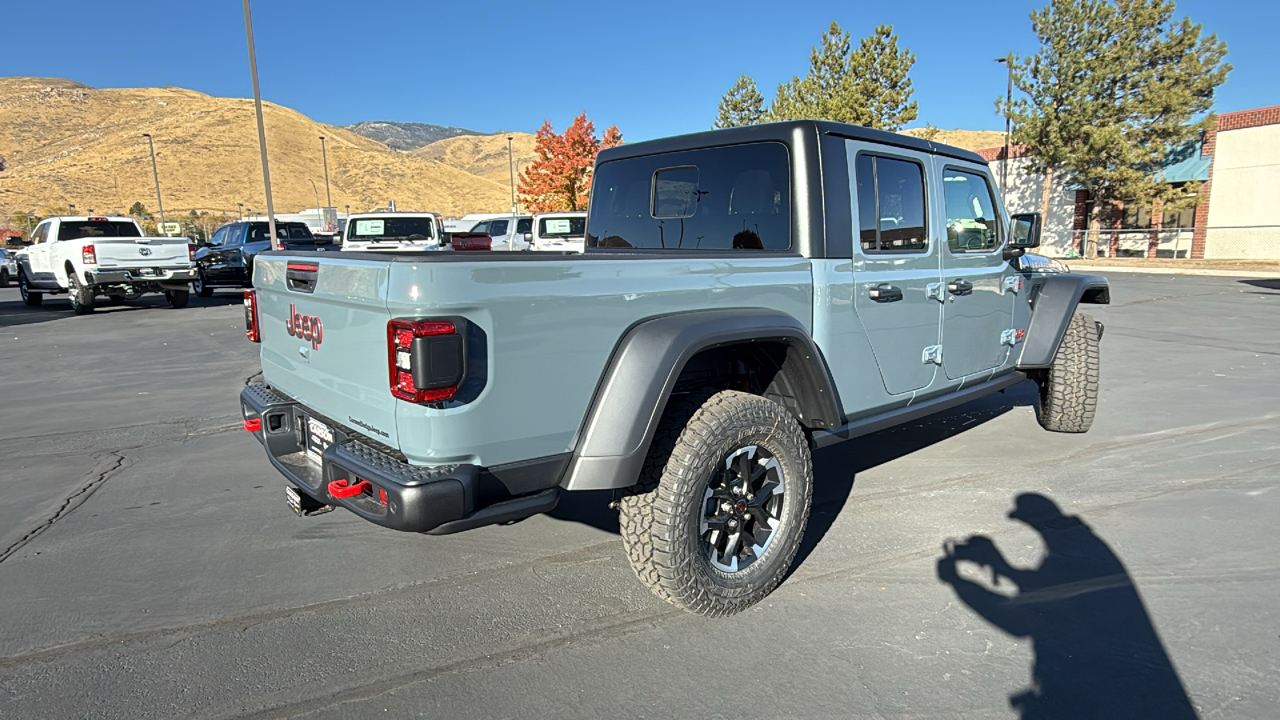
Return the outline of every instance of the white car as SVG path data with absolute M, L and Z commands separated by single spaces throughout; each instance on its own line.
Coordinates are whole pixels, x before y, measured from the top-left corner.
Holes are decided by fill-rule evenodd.
M 447 244 L 443 243 L 444 231 L 441 217 L 435 213 L 384 212 L 376 213 L 353 214 L 347 220 L 342 251 L 436 251 L 449 248 Z
M 97 296 L 132 298 L 147 292 L 162 292 L 172 308 L 185 308 L 189 299 L 189 284 L 196 276 L 194 257 L 195 246 L 185 237 L 147 237 L 134 219 L 124 217 L 63 216 L 44 219 L 32 232 L 30 245 L 16 253 L 19 286 L 25 305 L 41 305 L 45 294 L 69 294 L 74 312 L 84 314 L 93 312 Z
M 7 248 L 0 248 L 0 287 L 8 287 L 11 280 L 17 277 L 17 265 L 12 253 Z
M 492 239 L 492 250 L 526 250 L 530 248 L 527 235 L 532 232 L 533 217 L 526 215 L 517 215 L 491 219 L 480 222 L 472 228 L 470 232 L 481 233 L 487 233 Z
M 585 230 L 587 214 L 584 210 L 576 212 L 558 212 L 537 214 L 533 216 L 533 231 L 528 240 L 531 249 L 537 251 L 585 252 Z

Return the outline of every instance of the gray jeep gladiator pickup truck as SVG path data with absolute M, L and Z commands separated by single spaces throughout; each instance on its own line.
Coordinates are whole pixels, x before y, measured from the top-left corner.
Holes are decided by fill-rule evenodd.
M 841 124 L 802 121 L 732 129 L 620 146 L 599 153 L 590 200 L 585 253 L 262 253 L 245 303 L 249 338 L 260 342 L 263 380 L 240 393 L 245 424 L 287 480 L 290 503 L 303 515 L 340 507 L 388 528 L 441 535 L 551 511 L 564 491 L 613 490 L 626 552 L 637 576 L 659 596 L 692 612 L 726 616 L 770 594 L 787 572 L 806 528 L 813 487 L 811 449 L 910 421 L 1031 379 L 1040 385 L 1039 422 L 1050 431 L 1086 432 L 1097 400 L 1101 325 L 1076 310 L 1079 303 L 1109 303 L 1108 282 L 1023 253 L 1039 243 L 1039 216 L 1006 216 L 986 163 L 974 153 L 905 136 Z

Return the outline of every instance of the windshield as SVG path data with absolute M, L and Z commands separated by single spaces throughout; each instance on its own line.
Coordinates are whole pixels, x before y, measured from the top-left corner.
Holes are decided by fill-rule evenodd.
M 356 241 L 422 241 L 434 238 L 434 217 L 385 217 L 383 218 L 357 218 L 350 222 L 346 239 Z
M 580 217 L 539 218 L 538 236 L 545 239 L 568 238 L 581 238 L 585 236 L 586 217 Z
M 60 224 L 57 240 L 68 240 L 93 237 L 141 237 L 138 227 L 132 221 L 65 221 Z

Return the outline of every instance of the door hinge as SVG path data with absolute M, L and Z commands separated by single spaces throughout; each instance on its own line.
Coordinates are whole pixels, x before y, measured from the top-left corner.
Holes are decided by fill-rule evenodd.
M 1021 341 L 1024 334 L 1024 331 L 1013 329 L 1007 329 L 1001 333 L 1000 340 L 1001 344 L 1005 345 L 1014 346 Z
M 940 282 L 926 284 L 925 291 L 926 298 L 931 298 L 942 302 L 944 301 L 943 292 L 943 284 Z
M 1023 281 L 1021 277 L 1016 275 L 1004 277 L 1003 288 L 1007 291 L 1018 293 L 1022 289 Z
M 923 348 L 922 359 L 922 363 L 927 364 L 932 363 L 942 366 L 942 351 L 943 349 L 941 345 L 934 345 Z

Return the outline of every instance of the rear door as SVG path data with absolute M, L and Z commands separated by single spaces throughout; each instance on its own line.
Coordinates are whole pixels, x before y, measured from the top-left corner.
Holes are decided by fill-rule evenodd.
M 988 170 L 939 157 L 936 161 L 942 178 L 941 209 L 945 216 L 946 242 L 943 254 L 943 280 L 947 297 L 943 321 L 944 370 L 948 379 L 955 380 L 990 371 L 1004 363 L 1009 356 L 1011 339 L 1005 335 L 1011 329 L 1014 297 L 1004 283 L 1015 276 L 1009 262 L 1004 259 L 1005 225 Z
M 937 296 L 940 280 L 939 243 L 928 222 L 927 180 L 931 157 L 914 151 L 848 141 L 848 156 L 854 187 L 855 216 L 859 224 L 859 239 L 854 248 L 855 308 L 867 333 L 886 389 L 890 394 L 901 394 L 926 388 L 933 382 L 939 361 L 941 307 Z
M 395 413 L 397 400 L 390 393 L 388 374 L 387 323 L 390 318 L 385 299 L 390 262 L 351 259 L 350 254 L 309 254 L 290 256 L 272 254 L 257 258 L 255 280 L 258 298 L 264 381 L 296 399 L 326 422 L 340 425 L 395 447 L 398 442 Z

